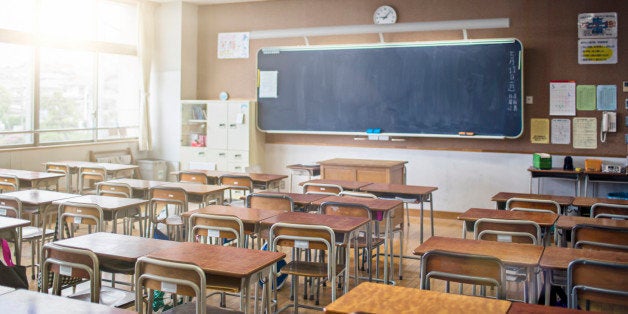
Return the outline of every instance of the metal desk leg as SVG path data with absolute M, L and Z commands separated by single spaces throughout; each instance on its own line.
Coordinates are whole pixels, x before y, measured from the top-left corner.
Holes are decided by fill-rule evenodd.
M 550 282 L 551 276 L 551 270 L 547 269 L 545 270 L 544 271 L 544 280 L 545 284 L 544 287 L 545 287 L 545 291 L 544 296 L 545 298 L 544 303 L 545 301 L 545 306 L 549 306 L 550 304 L 550 294 L 551 286 Z

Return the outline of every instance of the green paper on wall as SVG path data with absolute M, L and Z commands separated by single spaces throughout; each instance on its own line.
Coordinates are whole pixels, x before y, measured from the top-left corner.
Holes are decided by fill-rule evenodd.
M 596 85 L 578 85 L 576 88 L 576 106 L 577 110 L 596 110 Z

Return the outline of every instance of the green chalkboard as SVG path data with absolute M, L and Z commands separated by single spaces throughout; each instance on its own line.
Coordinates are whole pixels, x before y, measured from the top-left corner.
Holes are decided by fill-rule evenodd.
M 460 132 L 469 132 L 477 136 L 494 138 L 516 138 L 523 133 L 523 89 L 522 44 L 516 39 L 493 40 L 338 46 L 317 46 L 265 48 L 258 52 L 258 71 L 263 76 L 276 74 L 276 81 L 262 81 L 260 88 L 266 91 L 276 83 L 276 97 L 258 90 L 258 128 L 266 132 L 285 133 L 363 134 L 369 129 L 380 129 L 382 133 L 400 136 L 459 136 Z

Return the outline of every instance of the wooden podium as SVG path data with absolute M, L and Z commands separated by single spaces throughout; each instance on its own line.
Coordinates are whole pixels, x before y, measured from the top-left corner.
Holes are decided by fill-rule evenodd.
M 378 183 L 401 184 L 405 184 L 405 165 L 408 161 L 373 160 L 359 159 L 354 159 L 337 158 L 318 162 L 321 166 L 321 179 L 354 181 Z

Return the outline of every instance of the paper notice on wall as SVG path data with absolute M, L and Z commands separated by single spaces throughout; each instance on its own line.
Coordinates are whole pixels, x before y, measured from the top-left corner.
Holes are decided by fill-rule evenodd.
M 531 143 L 536 144 L 549 144 L 549 119 L 531 119 Z
M 617 98 L 616 85 L 597 85 L 597 109 L 607 111 L 613 111 L 617 110 Z
M 576 93 L 577 95 L 577 105 L 576 103 L 577 110 L 596 110 L 596 85 L 578 85 Z
M 573 118 L 573 147 L 583 149 L 597 149 L 597 118 Z
M 550 115 L 567 116 L 576 116 L 576 82 L 550 82 L 549 90 L 550 92 Z
M 258 98 L 277 98 L 277 85 L 278 71 L 259 71 L 259 87 Z
M 218 33 L 218 51 L 217 53 L 218 59 L 226 59 L 245 58 L 249 58 L 249 40 L 250 36 L 248 32 L 233 32 L 229 33 Z
M 607 39 L 580 39 L 578 42 L 578 64 L 616 64 L 618 59 L 617 56 L 617 39 L 613 38 Z
M 598 38 L 617 37 L 617 12 L 606 12 L 604 13 L 583 13 L 578 15 L 578 38 Z
M 571 139 L 571 123 L 570 119 L 552 119 L 551 124 L 551 144 L 569 144 Z

